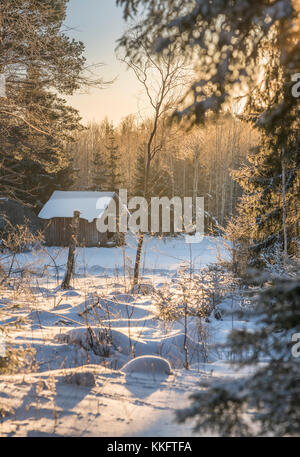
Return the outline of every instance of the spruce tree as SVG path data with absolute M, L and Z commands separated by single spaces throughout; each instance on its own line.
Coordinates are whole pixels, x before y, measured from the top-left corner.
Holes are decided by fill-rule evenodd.
M 152 197 L 169 196 L 170 192 L 170 175 L 168 171 L 156 160 L 153 166 L 150 170 L 148 181 L 148 191 L 146 196 L 145 196 L 148 200 Z M 141 145 L 138 151 L 136 162 L 136 166 L 134 184 L 134 195 L 144 196 L 145 190 L 146 166 L 146 162 L 145 145 Z
M 102 134 L 100 126 L 95 126 L 90 126 L 90 132 L 93 137 L 92 145 L 93 149 L 93 185 L 92 189 L 96 191 L 102 191 L 107 190 L 107 185 L 108 175 L 107 177 L 108 170 L 107 155 L 107 151 L 104 145 L 105 143 L 105 136 Z M 104 122 L 105 130 L 106 132 L 107 123 L 106 125 L 106 119 Z
M 240 184 L 244 191 L 237 208 L 237 216 L 230 221 L 227 231 L 230 240 L 234 241 L 236 250 L 242 250 L 248 259 L 247 265 L 264 265 L 264 261 L 272 251 L 272 247 L 276 244 L 284 251 L 284 231 L 286 227 L 287 247 L 287 254 L 295 253 L 295 242 L 300 233 L 300 218 L 299 213 L 300 189 L 297 177 L 300 163 L 296 145 L 291 145 L 285 154 L 272 136 L 264 134 L 259 150 L 248 157 L 249 164 L 241 169 L 232 173 L 235 180 Z M 283 184 L 283 172 L 287 178 Z M 285 221 L 283 217 L 284 210 L 286 214 Z M 285 192 L 285 202 L 283 198 L 283 192 Z
M 100 191 L 106 190 L 107 188 L 107 162 L 103 150 L 99 149 L 97 149 L 94 153 L 93 166 L 94 164 L 93 183 L 93 190 Z
M 116 142 L 113 124 L 108 124 L 106 130 L 105 147 L 107 151 L 107 161 L 106 186 L 107 190 L 112 191 L 116 191 L 120 188 L 122 181 L 122 176 L 120 170 L 120 157 L 119 148 Z
M 171 198 L 171 176 L 169 171 L 160 163 L 157 156 L 153 161 L 153 165 L 149 170 L 147 191 L 145 195 L 146 166 L 146 161 L 145 144 L 142 144 L 139 149 L 136 162 L 136 167 L 134 179 L 134 195 L 144 197 L 148 202 L 148 207 L 149 211 L 148 218 L 148 225 L 150 230 L 151 224 L 151 197 L 161 197 L 165 196 Z M 171 205 L 171 219 L 172 221 L 173 208 Z
M 275 244 L 281 247 L 284 256 L 295 253 L 295 241 L 300 235 L 300 216 L 299 212 L 300 192 L 299 178 L 300 160 L 300 133 L 299 108 L 292 104 L 289 84 L 290 74 L 289 69 L 281 65 L 278 49 L 279 36 L 274 31 L 271 38 L 264 44 L 264 55 L 268 57 L 268 64 L 265 70 L 263 83 L 253 91 L 245 110 L 251 123 L 255 123 L 260 132 L 261 138 L 260 146 L 249 155 L 247 164 L 239 170 L 232 172 L 233 178 L 237 181 L 244 191 L 239 203 L 237 216 L 231 220 L 228 229 L 229 238 L 236 244 L 235 250 L 243 250 L 248 265 L 259 265 L 264 264 Z M 276 116 L 276 107 L 285 103 L 291 103 L 290 109 L 283 118 Z M 262 118 L 266 122 L 259 122 Z
M 165 167 L 161 165 L 157 159 L 154 162 L 153 166 L 150 170 L 148 181 L 148 191 L 146 196 L 145 196 L 148 201 L 151 197 L 170 196 L 170 183 L 171 179 L 169 171 Z M 145 146 L 146 145 L 142 144 L 139 149 L 136 162 L 135 180 L 134 187 L 134 194 L 138 196 L 144 196 L 144 192 L 146 168 L 146 161 Z

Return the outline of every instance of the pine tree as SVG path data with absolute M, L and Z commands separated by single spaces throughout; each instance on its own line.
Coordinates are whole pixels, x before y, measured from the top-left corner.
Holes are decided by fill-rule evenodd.
M 0 130 L 8 132 L 0 141 L 2 162 L 6 167 L 16 169 L 19 175 L 19 182 L 14 184 L 14 197 L 37 208 L 38 209 L 50 196 L 53 191 L 60 188 L 65 189 L 69 188 L 72 183 L 73 172 L 71 158 L 66 147 L 67 142 L 73 141 L 74 133 L 80 128 L 78 111 L 66 105 L 65 101 L 49 91 L 44 89 L 40 80 L 40 73 L 33 68 L 29 68 L 22 89 L 18 92 L 17 103 L 21 106 L 26 106 L 27 114 L 26 118 L 30 119 L 31 115 L 39 117 L 39 121 L 43 124 L 43 128 L 51 133 L 47 134 L 42 131 L 33 130 L 27 123 L 20 123 L 4 125 L 0 123 Z M 3 179 L 3 186 L 8 185 L 4 174 L 0 173 Z
M 83 76 L 85 59 L 83 55 L 83 44 L 69 38 L 61 29 L 66 16 L 67 0 L 47 0 L 43 2 L 32 0 L 25 2 L 21 0 L 2 0 L 0 6 L 0 42 L 6 44 L 0 48 L 0 72 L 6 76 L 6 97 L 1 99 L 0 114 L 0 153 L 2 166 L 1 173 L 2 182 L 1 193 L 5 197 L 17 198 L 36 205 L 38 201 L 45 201 L 56 186 L 64 187 L 69 184 L 60 180 L 71 171 L 70 158 L 67 153 L 66 144 L 73 140 L 75 132 L 79 129 L 79 116 L 76 110 L 68 106 L 59 94 L 70 95 L 87 80 Z M 19 169 L 18 175 L 11 173 L 7 166 Z M 37 174 L 32 176 L 32 165 Z M 39 190 L 34 184 L 38 183 Z

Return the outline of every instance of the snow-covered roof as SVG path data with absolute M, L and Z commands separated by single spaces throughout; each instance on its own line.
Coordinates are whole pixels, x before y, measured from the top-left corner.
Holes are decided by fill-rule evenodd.
M 77 210 L 80 211 L 80 217 L 91 222 L 96 218 L 102 217 L 101 216 L 116 193 L 112 192 L 81 191 L 80 191 L 54 191 L 51 197 L 43 207 L 38 216 L 43 219 L 51 219 L 56 217 L 69 218 L 73 217 L 73 213 Z

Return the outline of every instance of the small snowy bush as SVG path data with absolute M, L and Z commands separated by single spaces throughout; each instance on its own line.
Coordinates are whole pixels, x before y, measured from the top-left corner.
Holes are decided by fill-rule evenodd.
M 81 386 L 89 387 L 93 387 L 96 385 L 95 381 L 95 377 L 93 373 L 86 371 L 82 372 L 78 372 L 72 374 L 65 377 L 64 380 L 66 383 Z

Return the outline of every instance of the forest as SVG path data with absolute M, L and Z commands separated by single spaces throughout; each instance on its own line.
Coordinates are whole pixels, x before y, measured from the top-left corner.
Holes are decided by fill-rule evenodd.
M 86 120 L 71 101 L 75 94 L 86 91 L 92 106 L 94 90 L 101 95 L 108 87 L 117 100 L 117 82 L 104 77 L 102 64 L 90 62 L 84 42 L 74 38 L 76 30 L 68 25 L 75 0 L 0 0 L 0 432 L 0 436 L 191 436 L 300 436 L 299 380 L 300 343 L 300 112 L 300 0 L 190 0 L 119 0 L 101 5 L 100 32 L 107 12 L 123 15 L 114 58 L 127 72 L 147 110 L 138 108 L 117 120 L 105 114 L 102 119 Z M 154 196 L 170 200 L 203 197 L 204 234 L 198 242 L 194 225 L 176 234 L 174 208 L 168 206 L 173 224 L 167 233 L 160 219 L 159 231 L 128 230 L 125 234 L 97 234 L 95 227 L 111 203 L 118 202 L 119 190 L 126 190 L 129 198 L 143 197 L 149 204 Z M 197 219 L 193 203 L 193 223 Z M 100 196 L 106 204 L 99 206 Z

